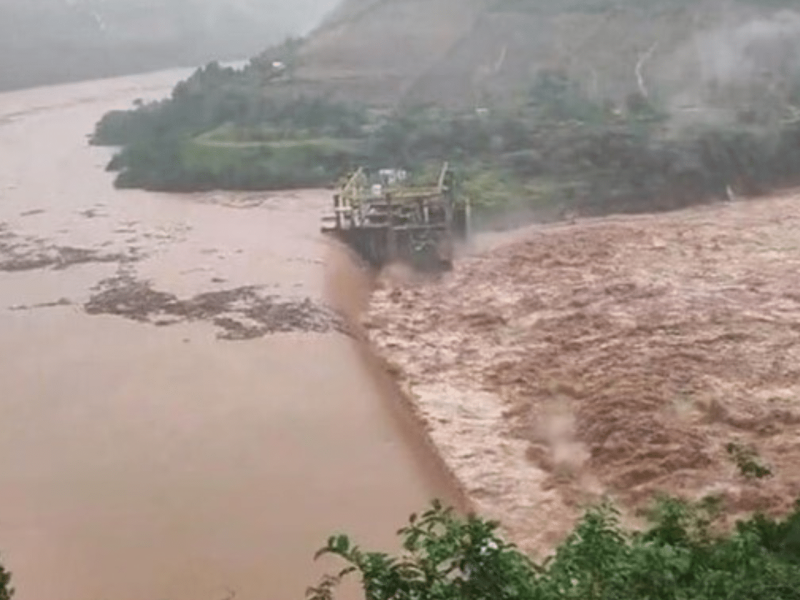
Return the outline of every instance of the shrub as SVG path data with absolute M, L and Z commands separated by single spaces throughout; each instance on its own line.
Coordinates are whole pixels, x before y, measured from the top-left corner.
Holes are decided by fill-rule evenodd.
M 317 556 L 334 555 L 345 561 L 345 568 L 307 591 L 308 600 L 332 600 L 343 577 L 359 575 L 367 600 L 490 600 L 787 600 L 800 598 L 800 501 L 792 514 L 782 521 L 759 515 L 738 524 L 733 532 L 713 535 L 712 526 L 720 505 L 712 498 L 695 504 L 662 497 L 650 513 L 650 527 L 644 531 L 626 531 L 620 524 L 617 511 L 607 503 L 590 509 L 553 555 L 538 565 L 498 534 L 498 524 L 473 515 L 462 517 L 438 503 L 419 517 L 412 515 L 409 525 L 399 531 L 403 549 L 399 556 L 362 550 L 343 535 L 333 536 Z
M 0 567 L 0 600 L 10 600 L 14 595 L 15 591 L 11 585 L 11 573 L 5 569 L 1 564 Z

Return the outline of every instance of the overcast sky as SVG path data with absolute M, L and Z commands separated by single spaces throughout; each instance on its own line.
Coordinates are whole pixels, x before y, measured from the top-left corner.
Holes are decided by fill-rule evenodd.
M 289 35 L 304 35 L 320 23 L 340 0 L 0 0 L 0 90 L 71 80 L 82 79 L 181 66 L 195 66 L 211 60 L 245 59 L 258 53 Z
M 67 8 L 83 11 L 96 12 L 100 18 L 131 12 L 150 11 L 154 13 L 173 14 L 180 13 L 197 18 L 199 15 L 211 20 L 221 14 L 250 14 L 260 22 L 269 19 L 273 27 L 280 29 L 290 29 L 299 33 L 307 31 L 314 26 L 337 4 L 339 0 L 0 0 L 0 9 L 19 11 L 29 13 L 46 13 L 57 14 Z

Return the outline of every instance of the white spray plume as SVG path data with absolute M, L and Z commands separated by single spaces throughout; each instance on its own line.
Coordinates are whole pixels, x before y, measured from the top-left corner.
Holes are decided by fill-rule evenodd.
M 689 106 L 704 108 L 739 108 L 767 103 L 785 104 L 790 86 L 800 80 L 800 13 L 784 9 L 772 15 L 723 26 L 696 34 L 693 39 L 664 61 L 658 79 L 672 111 Z

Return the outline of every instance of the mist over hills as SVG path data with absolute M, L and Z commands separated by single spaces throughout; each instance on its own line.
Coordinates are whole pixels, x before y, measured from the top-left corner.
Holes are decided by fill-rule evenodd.
M 247 58 L 288 35 L 303 34 L 316 25 L 335 4 L 335 0 L 176 0 L 0 0 L 0 89 L 9 89 L 178 66 L 196 66 L 209 61 Z
M 434 103 L 465 107 L 479 106 L 525 94 L 538 73 L 553 69 L 564 73 L 593 98 L 622 102 L 633 92 L 655 97 L 670 110 L 711 103 L 724 106 L 733 102 L 784 102 L 800 72 L 800 6 L 789 0 L 451 0 L 344 0 L 302 46 L 294 87 L 376 104 L 409 104 Z
M 458 163 L 473 197 L 482 199 L 489 209 L 522 201 L 526 209 L 578 207 L 583 212 L 665 209 L 708 199 L 752 195 L 796 182 L 800 153 L 800 13 L 791 0 L 343 0 L 306 37 L 266 49 L 239 70 L 210 65 L 176 87 L 169 101 L 111 115 L 99 123 L 95 142 L 125 147 L 108 168 L 119 171 L 118 186 L 157 189 L 268 189 L 329 184 L 355 165 L 389 164 L 422 171 L 442 159 Z
M 200 65 L 212 60 L 233 60 L 255 55 L 289 35 L 309 34 L 299 48 L 294 75 L 285 85 L 293 92 L 328 95 L 369 104 L 388 105 L 435 103 L 468 108 L 505 101 L 526 93 L 539 72 L 558 69 L 583 88 L 590 97 L 620 102 L 633 93 L 657 96 L 661 104 L 675 110 L 735 102 L 783 103 L 800 71 L 800 10 L 792 0 L 421 0 L 47 0 L 0 0 L 0 90 L 176 66 Z

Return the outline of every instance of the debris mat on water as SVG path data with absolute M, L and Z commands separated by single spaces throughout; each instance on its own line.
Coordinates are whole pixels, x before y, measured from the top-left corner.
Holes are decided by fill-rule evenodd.
M 94 288 L 94 293 L 84 306 L 86 312 L 93 315 L 104 314 L 116 315 L 142 322 L 147 322 L 162 326 L 187 321 L 203 321 L 212 323 L 219 329 L 218 338 L 230 340 L 247 340 L 274 333 L 299 331 L 324 333 L 334 331 L 349 334 L 349 329 L 344 319 L 333 310 L 317 304 L 310 299 L 292 300 L 264 294 L 260 286 L 244 286 L 225 290 L 206 292 L 184 300 L 172 294 L 153 289 L 148 282 L 139 280 L 127 274 L 122 274 L 102 281 Z
M 29 271 L 50 268 L 57 270 L 65 269 L 77 265 L 92 263 L 123 263 L 136 261 L 140 258 L 133 250 L 126 253 L 111 253 L 93 249 L 54 244 L 35 237 L 24 237 L 10 231 L 4 224 L 0 223 L 0 271 L 9 272 Z

